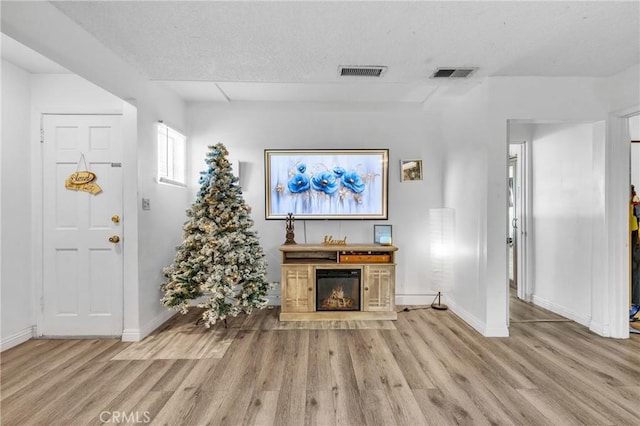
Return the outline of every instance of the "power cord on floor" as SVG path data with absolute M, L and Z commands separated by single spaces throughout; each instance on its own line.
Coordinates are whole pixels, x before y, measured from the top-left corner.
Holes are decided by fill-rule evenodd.
M 431 306 L 423 306 L 425 307 L 411 308 L 405 307 L 405 308 L 399 311 L 397 311 L 397 313 L 406 312 L 417 310 L 422 310 L 431 309 Z
M 438 292 L 430 306 L 425 306 L 417 308 L 412 308 L 406 307 L 400 311 L 397 311 L 397 313 L 403 312 L 407 312 L 415 310 L 422 310 L 429 309 L 444 310 L 448 309 L 446 305 L 440 303 L 441 293 L 442 292 Z

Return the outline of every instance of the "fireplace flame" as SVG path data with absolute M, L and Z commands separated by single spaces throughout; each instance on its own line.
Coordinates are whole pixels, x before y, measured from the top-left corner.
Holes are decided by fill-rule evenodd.
M 323 300 L 321 305 L 323 309 L 348 309 L 352 307 L 354 303 L 354 299 L 345 296 L 344 291 L 342 286 L 338 286 L 333 288 L 329 297 L 328 297 Z

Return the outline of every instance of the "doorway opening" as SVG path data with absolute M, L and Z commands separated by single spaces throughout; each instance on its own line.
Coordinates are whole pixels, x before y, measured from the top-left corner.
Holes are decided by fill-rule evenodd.
M 640 334 L 640 249 L 638 245 L 640 242 L 631 241 L 629 245 L 630 251 L 629 298 L 629 333 L 634 334 Z M 630 165 L 630 181 L 633 190 L 634 186 L 636 194 L 632 194 L 632 205 L 638 200 L 638 195 L 635 195 L 640 192 L 640 114 L 636 114 L 628 117 L 629 132 L 630 140 L 630 154 L 631 158 Z M 640 223 L 640 205 L 634 205 L 632 208 L 632 214 L 637 218 L 636 221 Z
M 600 151 L 604 145 L 604 122 L 565 123 L 564 122 L 509 121 L 507 201 L 507 218 L 508 294 L 508 322 L 561 321 L 572 320 L 588 326 L 591 315 L 591 292 L 601 264 L 592 266 L 602 250 L 599 225 L 603 222 L 605 212 L 599 189 L 605 180 L 600 170 L 604 165 Z

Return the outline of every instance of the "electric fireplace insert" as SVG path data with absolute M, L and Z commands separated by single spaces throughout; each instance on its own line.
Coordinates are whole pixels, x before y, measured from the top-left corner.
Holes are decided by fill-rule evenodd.
M 316 311 L 360 311 L 360 299 L 361 269 L 316 269 Z

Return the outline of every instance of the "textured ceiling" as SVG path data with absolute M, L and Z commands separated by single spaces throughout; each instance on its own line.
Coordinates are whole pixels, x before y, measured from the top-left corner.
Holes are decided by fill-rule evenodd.
M 68 1 L 53 4 L 110 49 L 150 79 L 164 81 L 188 100 L 341 100 L 422 102 L 444 85 L 470 85 L 488 76 L 610 76 L 640 62 L 640 2 L 591 1 L 587 2 L 456 1 L 380 2 L 315 2 L 109 1 Z M 383 65 L 388 67 L 382 78 L 338 77 L 339 65 Z M 465 82 L 443 81 L 428 78 L 437 67 L 478 67 L 478 71 Z

